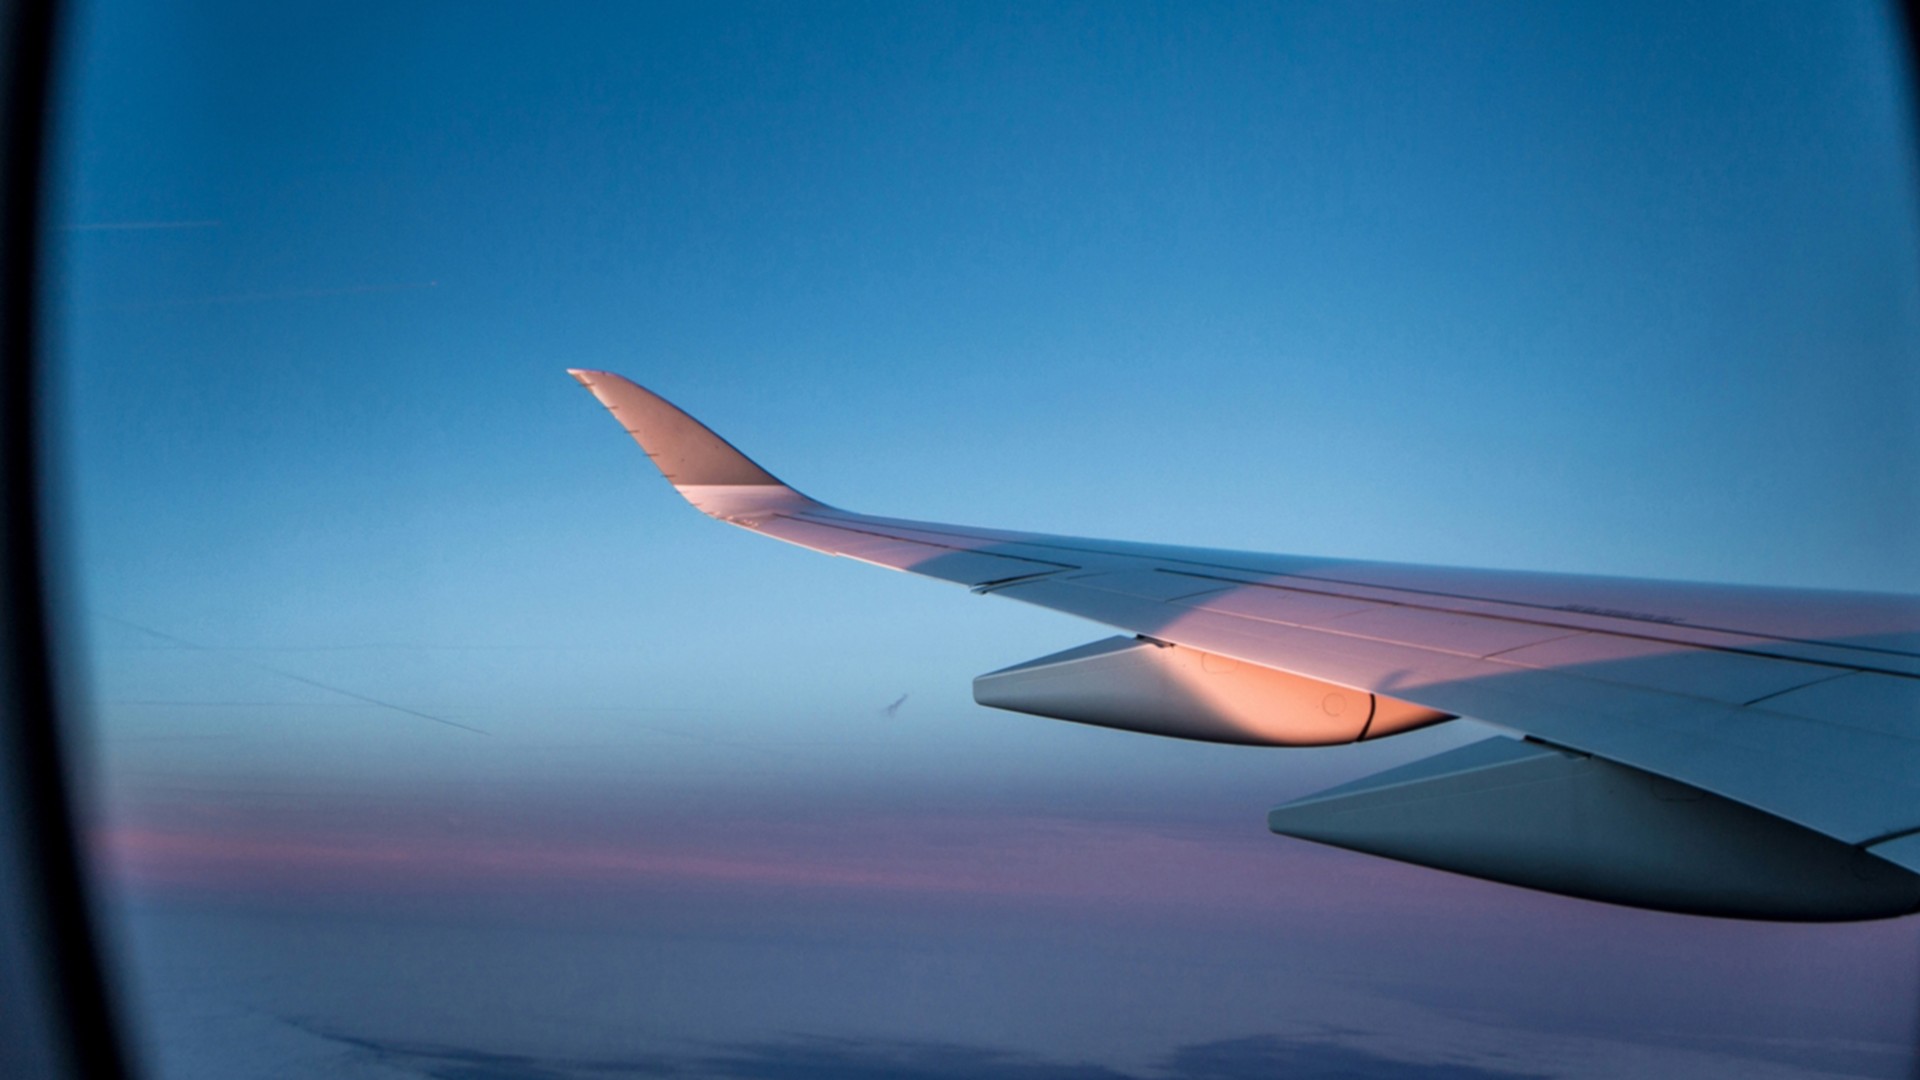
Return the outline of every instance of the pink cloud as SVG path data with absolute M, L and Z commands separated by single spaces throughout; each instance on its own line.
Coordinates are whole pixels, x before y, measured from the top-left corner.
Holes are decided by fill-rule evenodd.
M 1340 902 L 1376 868 L 1255 833 L 1223 839 L 1204 831 L 1030 817 L 853 818 L 709 823 L 697 834 L 665 827 L 630 839 L 535 837 L 354 828 L 306 828 L 221 822 L 107 827 L 92 835 L 97 858 L 111 876 L 136 892 L 297 890 L 309 894 L 420 892 L 445 889 L 610 888 L 654 889 L 683 887 L 853 891 L 1086 902 L 1225 910 L 1266 909 L 1283 900 L 1290 905 Z

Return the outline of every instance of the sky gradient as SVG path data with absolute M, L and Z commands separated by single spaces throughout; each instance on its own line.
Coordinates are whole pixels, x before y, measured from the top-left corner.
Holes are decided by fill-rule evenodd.
M 1453 724 L 1360 747 L 1294 752 L 1173 743 L 975 708 L 970 677 L 1105 635 L 1103 627 L 751 538 L 687 509 L 564 369 L 616 370 L 668 396 L 810 495 L 863 512 L 1061 533 L 1351 558 L 1920 593 L 1920 233 L 1913 123 L 1886 14 L 1866 5 L 1164 5 L 176 5 L 165 11 L 101 0 L 73 20 L 59 128 L 53 417 L 99 865 L 115 886 L 130 997 L 159 1075 L 575 1076 L 612 1061 L 634 1075 L 1243 1076 L 1349 1068 L 1380 1076 L 1909 1076 L 1920 1005 L 1920 939 L 1911 920 L 1840 928 L 1748 925 L 1608 909 L 1320 849 L 1264 832 L 1275 803 L 1470 739 Z

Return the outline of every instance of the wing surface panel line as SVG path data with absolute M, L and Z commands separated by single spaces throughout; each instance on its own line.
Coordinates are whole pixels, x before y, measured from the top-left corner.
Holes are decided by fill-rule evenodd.
M 1650 628 L 1664 626 L 1755 641 L 1920 660 L 1920 654 L 1876 647 L 1723 628 L 1682 620 L 1667 622 L 1468 594 L 1377 584 L 1304 574 L 1283 574 L 1168 556 L 1156 556 L 1151 562 L 1171 562 L 1266 579 L 1252 581 L 1155 566 L 1156 572 L 1224 582 L 1233 585 L 1292 591 L 1371 603 L 1403 606 L 1418 610 L 1502 620 L 1580 632 L 1590 632 L 1855 671 L 1869 671 L 1905 678 L 1920 678 L 1920 673 L 1858 660 L 1786 654 L 1654 633 Z M 898 539 L 911 539 L 850 525 L 853 520 L 872 526 L 889 526 L 961 540 L 990 538 L 998 542 L 1113 560 L 1148 561 L 1146 556 L 1077 547 L 1040 534 L 1001 533 L 996 531 L 966 532 L 961 527 L 868 516 L 824 506 L 829 513 L 806 512 L 803 519 L 812 524 Z M 1441 606 L 1275 582 L 1276 578 L 1383 593 L 1394 593 L 1521 609 L 1525 611 L 1602 618 L 1635 624 L 1636 629 L 1597 627 L 1522 615 Z
M 1842 674 L 1869 671 L 1907 679 L 1920 678 L 1913 672 L 1827 657 L 1782 654 L 1757 647 L 1691 640 L 1677 636 L 1663 636 L 1646 630 L 1602 629 L 1532 616 L 1442 606 L 1410 600 L 1383 598 L 1275 582 L 1274 578 L 1285 578 L 1325 585 L 1343 585 L 1372 592 L 1399 593 L 1509 607 L 1540 612 L 1564 610 L 1544 605 L 1532 605 L 1476 596 L 1383 586 L 1301 575 L 1263 574 L 1265 581 L 1249 581 L 1152 566 L 1155 572 L 1233 585 L 1330 597 L 1377 605 L 1402 607 L 1412 610 L 1500 621 L 1567 631 L 1565 637 L 1583 633 L 1602 633 L 1610 636 L 1822 667 Z M 1761 642 L 1771 642 L 1846 650 L 1852 648 L 1818 640 L 1789 638 L 1713 628 L 1685 622 L 1648 623 L 1642 625 L 1669 625 Z M 808 523 L 864 535 L 921 543 L 925 541 L 871 529 L 856 528 L 846 522 L 863 517 L 839 510 L 832 516 L 808 513 L 802 520 Z M 1366 640 L 1396 641 L 1396 639 L 1345 632 L 1331 625 L 1311 625 L 1249 615 L 1234 616 L 1356 637 Z M 1051 551 L 1104 554 L 1067 546 L 1021 539 L 1017 545 Z M 918 527 L 909 530 L 961 539 L 970 538 L 967 533 L 949 529 Z M 1031 556 L 958 548 L 949 549 L 1036 561 Z M 1142 556 L 1107 554 L 1108 559 L 1145 562 Z M 1252 576 L 1261 572 L 1194 563 Z M 1539 642 L 1505 648 L 1482 659 L 1528 647 Z M 1906 656 L 1896 651 L 1880 650 L 1890 655 Z M 1768 693 L 1769 697 L 1798 687 Z M 1079 569 L 1093 569 L 1083 562 Z M 882 519 L 890 523 L 898 519 Z

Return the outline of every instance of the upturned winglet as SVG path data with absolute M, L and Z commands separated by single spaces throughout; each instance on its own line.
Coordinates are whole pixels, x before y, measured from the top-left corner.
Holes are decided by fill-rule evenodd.
M 696 507 L 714 517 L 732 521 L 819 505 L 786 485 L 697 420 L 659 396 L 621 376 L 603 371 L 571 369 L 567 372 L 600 401 L 636 441 L 671 484 Z

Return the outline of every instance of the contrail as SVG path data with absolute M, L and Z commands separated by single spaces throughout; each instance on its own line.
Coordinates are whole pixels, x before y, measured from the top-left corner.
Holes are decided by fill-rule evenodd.
M 142 231 L 220 228 L 224 223 L 218 220 L 154 220 L 149 221 L 99 222 L 70 224 L 57 227 L 59 231 L 78 232 Z
M 244 292 L 128 303 L 112 305 L 112 310 L 126 311 L 149 310 L 186 307 L 254 303 L 281 300 L 334 297 L 356 295 L 392 293 L 438 288 L 439 281 L 423 281 L 356 285 L 352 286 Z
M 235 654 L 233 650 L 204 645 L 110 615 L 103 618 L 134 630 L 188 649 L 221 655 L 232 661 L 335 694 L 404 714 L 482 735 L 491 734 L 482 729 L 399 705 L 325 683 Z

